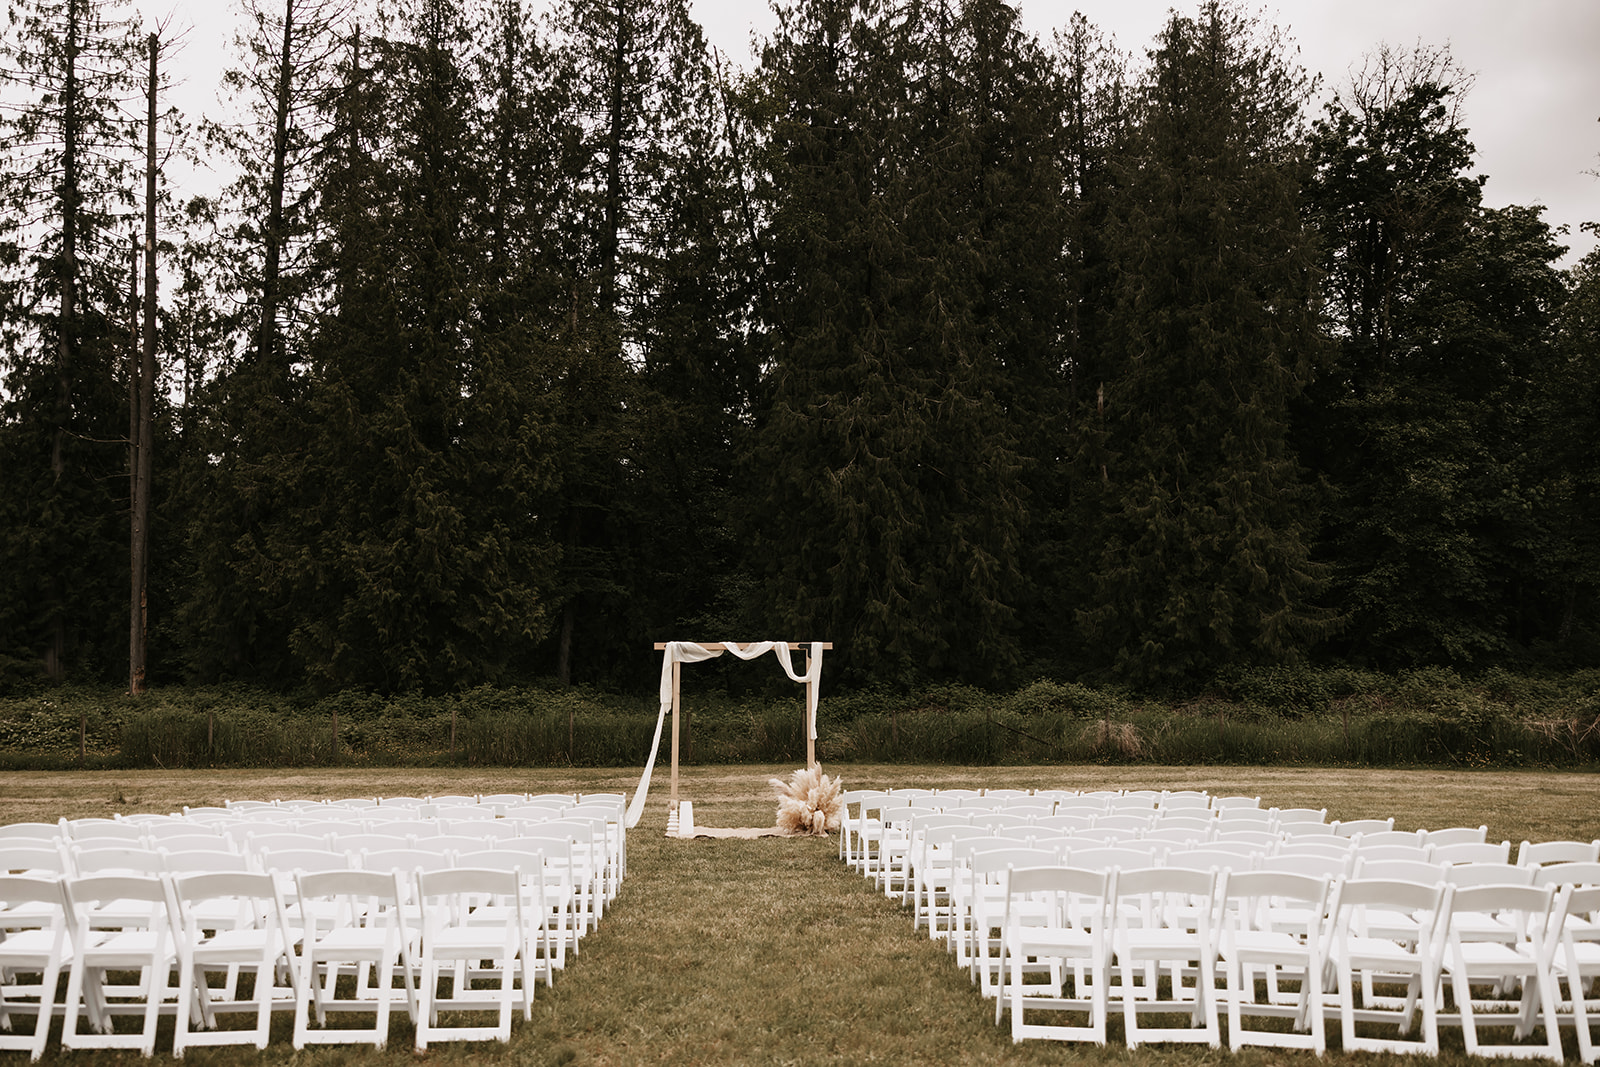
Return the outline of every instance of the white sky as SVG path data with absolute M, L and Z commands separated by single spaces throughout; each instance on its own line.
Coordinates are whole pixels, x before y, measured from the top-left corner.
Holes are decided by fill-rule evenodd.
M 1477 78 L 1464 107 L 1465 121 L 1478 151 L 1477 172 L 1489 175 L 1484 197 L 1488 206 L 1543 204 L 1548 223 L 1569 226 L 1567 265 L 1595 246 L 1595 239 L 1577 228 L 1585 220 L 1600 221 L 1600 179 L 1586 173 L 1600 167 L 1600 0 L 1266 0 L 1266 9 L 1300 46 L 1300 63 L 1330 87 L 1342 86 L 1364 55 L 1382 41 L 1399 47 L 1449 45 L 1458 64 Z M 1078 9 L 1125 50 L 1141 57 L 1173 6 L 1188 13 L 1197 7 L 1195 0 L 1174 4 L 1166 0 L 1020 0 L 1025 27 L 1045 39 Z M 194 24 L 178 61 L 185 70 L 185 111 L 213 110 L 213 90 L 229 57 L 226 47 L 233 21 L 231 0 L 153 0 L 149 10 L 175 9 L 175 25 Z M 750 64 L 750 34 L 768 34 L 776 22 L 765 0 L 689 0 L 711 43 L 737 62 Z

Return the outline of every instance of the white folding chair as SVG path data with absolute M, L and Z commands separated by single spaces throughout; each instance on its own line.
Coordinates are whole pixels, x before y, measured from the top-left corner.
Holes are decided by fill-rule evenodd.
M 1227 872 L 1186 870 L 1181 868 L 1146 867 L 1119 870 L 1112 899 L 1113 949 L 1121 982 L 1109 992 L 1121 998 L 1126 1040 L 1130 1050 L 1148 1042 L 1203 1042 L 1216 1049 L 1222 1044 L 1216 997 L 1217 944 L 1215 926 L 1219 887 L 1227 882 Z M 1146 1025 L 1140 1022 L 1140 1014 L 1186 1014 L 1189 1026 Z M 1164 968 L 1170 977 L 1169 997 L 1162 997 L 1160 975 Z
M 1352 840 L 1334 835 L 1311 837 L 1287 837 L 1277 848 L 1275 855 L 1316 855 L 1345 860 L 1352 855 Z
M 1403 860 L 1431 863 L 1428 849 L 1414 844 L 1394 844 L 1369 846 L 1363 841 L 1357 839 L 1352 849 L 1358 860 L 1374 861 Z
M 19 844 L 20 838 L 0 845 L 0 875 L 8 874 L 31 875 L 60 875 L 70 873 L 70 864 L 64 848 L 58 844 Z
M 973 812 L 956 810 L 946 811 L 930 808 L 911 807 L 884 811 L 885 830 L 881 851 L 886 895 L 897 898 L 903 905 L 915 891 L 913 864 L 923 830 L 930 826 L 971 825 Z
M 309 849 L 316 850 L 328 850 L 332 848 L 329 835 L 277 829 L 262 830 L 255 828 L 243 831 L 241 845 L 243 851 L 258 854 L 269 850 L 276 851 Z
M 1153 810 L 1149 812 L 1132 812 L 1125 810 L 1113 810 L 1112 813 L 1099 816 L 1094 820 L 1094 830 L 1105 830 L 1124 831 L 1130 839 L 1136 837 L 1150 829 L 1155 820 Z
M 1449 907 L 1443 969 L 1453 991 L 1457 1014 L 1441 1014 L 1441 1022 L 1459 1022 L 1468 1054 L 1561 1060 L 1563 1055 L 1554 996 L 1555 983 L 1550 970 L 1553 954 L 1547 951 L 1555 889 L 1549 886 L 1488 884 L 1455 888 Z M 1511 937 L 1497 931 L 1485 938 L 1476 937 L 1473 927 L 1457 924 L 1457 916 L 1475 917 L 1492 914 Z M 1496 991 L 1520 985 L 1520 999 L 1510 1002 L 1475 1000 L 1472 986 L 1490 985 Z M 1512 1026 L 1514 1043 L 1486 1043 L 1480 1027 Z M 1543 1045 L 1520 1044 L 1542 1020 L 1545 1038 Z M 1490 1014 L 1498 1009 L 1511 1011 L 1510 1016 Z
M 86 844 L 70 843 L 66 850 L 71 872 L 79 876 L 106 874 L 136 874 L 156 876 L 165 871 L 164 860 L 158 850 L 137 846 L 91 843 Z
M 387 1042 L 395 965 L 402 972 L 404 1005 L 414 1022 L 417 1017 L 411 932 L 407 929 L 400 904 L 406 894 L 397 872 L 346 871 L 298 872 L 296 882 L 304 925 L 300 977 L 295 1012 L 293 1045 L 297 1050 L 308 1044 L 370 1043 L 381 1049 Z M 329 1014 L 372 1014 L 376 1019 L 372 1028 L 326 1026 Z M 348 967 L 358 976 L 355 996 L 338 996 L 337 978 Z M 310 1012 L 314 1005 L 320 1029 L 310 1029 Z M 365 980 L 369 966 L 374 977 L 370 984 Z
M 68 909 L 58 876 L 0 875 L 0 1049 L 27 1050 L 32 1061 L 38 1061 L 43 1054 L 54 1012 L 57 984 L 62 968 L 71 962 L 67 941 Z M 20 1016 L 32 1014 L 35 1025 L 31 1034 L 20 1029 Z M 37 976 L 36 982 L 23 981 L 24 976 Z
M 1269 830 L 1274 826 L 1275 814 L 1271 809 L 1262 809 L 1244 806 L 1219 808 L 1216 813 L 1219 832 L 1236 829 L 1256 829 Z
M 146 847 L 144 830 L 136 824 L 113 820 L 87 818 L 76 820 L 62 820 L 61 828 L 63 837 L 71 844 L 96 843 L 96 847 L 118 844 L 127 847 Z
M 1117 879 L 1117 871 L 1094 871 L 1065 867 L 1012 868 L 1008 871 L 998 964 L 999 981 L 996 999 L 996 1023 L 1009 1006 L 1013 1043 L 1032 1038 L 1094 1042 L 1105 1045 L 1108 1011 L 1110 922 L 1107 913 Z M 1087 1017 L 1082 1025 L 1028 1022 L 1029 1010 L 1083 1013 Z M 1035 971 L 1046 974 L 1044 983 L 1024 983 L 1024 964 L 1032 958 Z
M 1373 879 L 1395 881 L 1409 881 L 1424 884 L 1433 884 L 1445 879 L 1445 867 L 1426 860 L 1410 858 L 1394 859 L 1373 859 L 1360 854 L 1354 854 L 1351 858 L 1351 877 L 1362 879 Z
M 1487 841 L 1488 826 L 1484 824 L 1477 827 L 1452 827 L 1435 830 L 1421 830 L 1419 833 L 1424 844 L 1438 846 L 1462 844 L 1481 844 Z
M 869 802 L 865 808 L 870 846 L 866 875 L 885 896 L 899 897 L 906 887 L 895 882 L 904 852 L 909 845 L 909 822 L 914 815 L 936 813 L 939 809 L 926 805 L 915 804 L 909 795 L 892 794 L 887 797 Z M 874 834 L 870 825 L 875 821 L 877 825 Z
M 565 834 L 572 843 L 572 862 L 574 866 L 574 881 L 584 925 L 584 934 L 596 927 L 603 916 L 608 890 L 608 872 L 612 865 L 606 819 L 602 816 L 569 813 L 561 819 L 545 823 L 539 830 L 540 835 Z
M 950 899 L 954 877 L 953 846 L 957 839 L 989 836 L 987 829 L 973 826 L 964 817 L 932 816 L 915 824 L 911 843 L 906 855 L 906 877 L 911 887 L 909 894 L 913 912 L 913 929 L 919 929 L 925 916 L 928 922 L 930 939 L 937 939 L 949 932 L 949 925 L 942 922 L 950 914 Z
M 1232 844 L 1247 845 L 1251 850 L 1265 854 L 1274 854 L 1282 843 L 1282 837 L 1276 830 L 1262 829 L 1242 829 L 1233 824 L 1223 822 L 1207 843 L 1211 847 Z
M 477 795 L 477 804 L 504 807 L 518 805 L 524 803 L 529 799 L 529 795 L 525 793 L 497 793 L 499 794 Z
M 1600 885 L 1600 862 L 1588 863 L 1575 862 L 1553 864 L 1534 868 L 1533 884 L 1540 885 L 1544 884 L 1585 886 Z
M 1415 1052 L 1438 1055 L 1439 931 L 1453 890 L 1442 882 L 1430 885 L 1411 882 L 1371 879 L 1350 879 L 1339 884 L 1328 955 L 1337 976 L 1344 1051 Z M 1393 1010 L 1366 996 L 1359 1008 L 1356 999 L 1356 975 L 1378 982 L 1404 984 L 1405 992 Z M 1396 1026 L 1397 1037 L 1387 1038 L 1356 1033 L 1357 1022 Z M 1421 1009 L 1421 1033 L 1418 1040 L 1405 1039 L 1415 1023 L 1419 1005 Z M 1389 924 L 1393 915 L 1405 916 L 1406 928 L 1399 931 Z M 1368 911 L 1380 912 L 1383 918 L 1374 923 Z
M 1593 999 L 1600 986 L 1600 939 L 1600 885 L 1563 886 L 1552 924 L 1552 940 L 1559 940 L 1559 952 L 1554 955 L 1552 963 L 1553 974 L 1567 983 L 1568 996 L 1563 1006 L 1571 1019 L 1562 1018 L 1574 1027 L 1581 1061 L 1587 1064 L 1597 1063 L 1600 1044 L 1590 1027 L 1600 1020 L 1600 1004 Z
M 1192 870 L 1205 871 L 1214 869 L 1241 872 L 1255 869 L 1262 860 L 1261 853 L 1231 851 L 1217 848 L 1199 847 L 1186 849 L 1175 849 L 1167 853 L 1162 862 L 1162 866 Z
M 535 978 L 530 964 L 522 967 L 520 993 L 517 988 L 518 961 L 534 958 L 533 944 L 522 906 L 522 882 L 519 872 L 485 868 L 418 871 L 415 890 L 423 915 L 420 960 L 420 979 L 415 1045 L 419 1053 L 435 1040 L 510 1041 L 512 1003 L 520 1001 L 524 1018 L 530 1018 Z M 495 1010 L 497 1017 L 495 1025 L 440 1025 L 440 1009 L 452 1012 Z M 442 967 L 452 967 L 448 993 L 441 991 Z M 493 921 L 474 913 L 494 909 Z M 497 986 L 484 990 L 479 983 L 493 980 Z
M 1207 839 L 1217 830 L 1218 821 L 1213 815 L 1194 809 L 1179 809 L 1174 813 L 1159 813 L 1152 829 L 1161 830 L 1183 829 L 1192 833 L 1198 838 Z
M 525 879 L 539 878 L 547 910 L 543 917 L 547 939 L 547 955 L 554 970 L 563 970 L 569 950 L 575 956 L 579 950 L 579 941 L 585 934 L 578 889 L 574 881 L 576 873 L 571 841 L 564 833 L 545 836 L 535 834 L 499 842 L 494 850 L 505 855 L 527 857 L 518 861 Z M 476 866 L 494 865 L 485 861 L 480 855 L 469 860 Z M 468 862 L 458 855 L 457 863 Z
M 1510 840 L 1504 840 L 1497 844 L 1485 842 L 1462 842 L 1441 844 L 1429 843 L 1430 859 L 1437 863 L 1449 864 L 1480 863 L 1508 864 L 1510 856 Z
M 335 850 L 344 851 L 358 857 L 362 852 L 381 851 L 411 848 L 413 842 L 410 837 L 391 834 L 374 834 L 362 832 L 332 833 L 329 838 L 329 847 Z
M 864 860 L 863 851 L 865 826 L 863 805 L 870 799 L 886 797 L 887 793 L 878 790 L 859 789 L 842 791 L 840 798 L 843 808 L 838 844 L 838 854 L 840 859 L 853 869 L 860 871 Z
M 1570 862 L 1600 862 L 1600 839 L 1588 842 L 1565 840 L 1538 842 L 1523 841 L 1518 849 L 1517 864 L 1525 866 L 1536 866 Z
M 607 902 L 614 900 L 620 891 L 620 885 L 626 873 L 627 858 L 626 837 L 626 808 L 620 794 L 587 794 L 568 812 L 568 817 L 604 819 L 603 828 L 607 859 L 605 876 Z
M 135 874 L 105 874 L 63 879 L 63 891 L 71 921 L 73 962 L 68 983 L 61 1041 L 63 1049 L 94 1048 L 136 1048 L 147 1058 L 154 1053 L 157 1021 L 170 990 L 167 982 L 176 959 L 171 928 L 167 891 L 160 877 Z M 144 1020 L 138 1033 L 116 1033 L 113 1028 L 114 1014 L 139 1014 Z M 137 971 L 141 977 L 135 985 L 113 984 L 109 979 L 114 972 Z M 79 1033 L 80 1015 L 86 1015 L 91 1032 Z
M 1330 881 L 1302 874 L 1266 871 L 1231 872 L 1224 885 L 1219 952 L 1225 966 L 1230 1050 L 1237 1051 L 1245 1045 L 1311 1049 L 1320 1055 L 1326 1049 L 1323 978 Z M 1291 1019 L 1297 1032 L 1245 1028 L 1246 1016 Z M 1282 989 L 1280 979 L 1299 980 L 1299 991 L 1292 1004 L 1273 995 Z M 1267 1000 L 1263 1001 L 1256 995 L 1256 969 L 1266 971 Z
M 1332 824 L 1337 835 L 1345 837 L 1353 837 L 1357 834 L 1368 834 L 1393 831 L 1394 817 L 1382 819 L 1337 820 Z
M 0 845 L 8 844 L 12 839 L 31 841 L 49 841 L 53 839 L 63 837 L 64 832 L 60 823 L 27 822 L 15 823 L 0 825 Z
M 525 982 L 542 977 L 548 988 L 553 982 L 554 972 L 564 965 L 564 958 L 558 958 L 558 944 L 553 930 L 559 915 L 543 873 L 543 857 L 537 853 L 519 853 L 496 849 L 481 850 L 456 855 L 456 869 L 480 868 L 515 873 L 520 879 L 522 920 L 529 938 L 521 964 Z M 471 915 L 474 922 L 506 921 L 500 917 L 511 915 L 505 903 L 480 902 Z
M 264 1049 L 269 1042 L 271 1015 L 275 1010 L 292 1011 L 296 1002 L 298 978 L 293 943 L 281 895 L 271 874 L 244 872 L 178 874 L 171 879 L 179 979 L 172 1055 L 180 1058 L 189 1045 L 251 1045 Z M 254 1029 L 215 1029 L 218 1015 L 254 1013 Z M 228 974 L 221 990 L 212 988 L 207 974 L 225 968 Z M 240 972 L 248 972 L 252 978 L 249 998 L 238 995 Z M 204 1030 L 193 1030 L 192 1023 L 197 1012 Z M 280 972 L 288 984 L 277 985 Z
M 1058 866 L 1060 857 L 1053 850 L 1001 844 L 982 848 L 968 855 L 958 912 L 958 964 L 967 967 L 970 978 L 978 984 L 981 996 L 996 995 L 1001 964 L 999 932 L 1003 926 L 1008 889 L 1007 872 L 1013 868 Z M 1013 918 L 1023 921 L 1020 913 Z
M 1130 842 L 1120 845 L 1108 846 L 1091 844 L 1087 847 L 1079 847 L 1076 838 L 1069 841 L 1064 850 L 1063 861 L 1065 865 L 1092 870 L 1108 870 L 1113 867 L 1135 868 L 1152 866 L 1160 863 L 1170 849 L 1164 842 Z

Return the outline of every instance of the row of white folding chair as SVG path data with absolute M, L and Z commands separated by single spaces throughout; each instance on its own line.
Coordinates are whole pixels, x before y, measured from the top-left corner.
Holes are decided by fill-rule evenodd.
M 227 800 L 221 808 L 185 808 L 185 812 L 194 810 L 240 812 L 274 810 L 313 810 L 333 807 L 360 810 L 370 808 L 418 808 L 431 804 L 456 805 L 500 805 L 519 804 L 542 800 L 553 800 L 576 804 L 581 794 L 568 794 L 499 793 L 501 794 L 458 794 L 415 796 L 355 797 L 333 800 L 277 799 L 267 801 Z
M 1007 840 L 974 834 L 957 827 L 928 832 L 928 841 L 948 842 L 950 859 L 932 869 L 934 873 L 917 879 L 916 924 L 926 915 L 931 935 L 950 938 L 960 964 L 968 966 L 976 947 L 977 930 L 986 928 L 979 910 L 984 895 L 982 864 L 972 865 L 982 851 L 1026 850 L 1077 866 L 1140 865 L 1147 864 L 1194 869 L 1266 870 L 1325 879 L 1360 873 L 1386 878 L 1413 878 L 1429 883 L 1443 880 L 1457 886 L 1488 884 L 1531 883 L 1534 872 L 1499 863 L 1449 865 L 1402 861 L 1378 861 L 1363 869 L 1355 856 L 1333 857 L 1314 855 L 1268 857 L 1255 853 L 1203 848 L 1165 851 L 1130 848 L 1085 848 L 1070 840 L 1043 841 L 1036 839 Z M 1576 880 L 1600 882 L 1599 864 L 1585 868 L 1571 864 L 1564 876 L 1558 868 L 1545 869 L 1539 883 L 1564 884 Z M 940 886 L 948 886 L 950 902 L 948 922 L 942 924 L 936 896 Z M 977 974 L 974 964 L 974 973 L 987 990 L 990 973 Z
M 840 858 L 860 870 L 866 863 L 865 851 L 871 850 L 880 826 L 860 807 L 866 801 L 886 801 L 899 806 L 920 806 L 942 811 L 950 806 L 1022 811 L 1037 815 L 1045 813 L 1046 805 L 1051 806 L 1051 812 L 1075 807 L 1091 812 L 1105 812 L 1114 801 L 1136 807 L 1155 809 L 1169 806 L 1186 810 L 1209 810 L 1210 797 L 1202 791 L 1142 792 L 1105 791 L 1082 793 L 1073 790 L 1043 789 L 1032 791 L 1018 789 L 907 789 L 891 790 L 850 790 L 841 795 L 845 808 L 839 843 Z
M 246 851 L 206 850 L 179 851 L 115 846 L 99 848 L 57 846 L 51 849 L 7 845 L 0 849 L 2 869 L 78 875 L 115 872 L 155 874 L 167 872 L 285 869 L 314 862 L 321 870 L 335 866 L 355 868 L 367 865 L 366 856 L 381 857 L 376 862 L 405 862 L 406 866 L 445 862 L 456 853 L 500 847 L 528 852 L 529 842 L 563 841 L 560 862 L 574 886 L 573 920 L 581 936 L 598 923 L 607 902 L 615 897 L 621 877 L 620 859 L 607 850 L 605 826 L 599 820 L 587 819 L 544 823 L 526 827 L 515 837 L 498 838 L 468 834 L 412 839 L 374 835 L 351 835 L 341 839 L 252 838 Z
M 378 870 L 448 869 L 462 864 L 461 856 L 472 856 L 482 866 L 484 853 L 490 850 L 517 857 L 530 873 L 540 872 L 547 883 L 552 912 L 543 918 L 550 926 L 562 967 L 568 947 L 576 951 L 577 941 L 599 923 L 599 878 L 582 851 L 575 860 L 573 845 L 564 834 L 493 842 L 486 839 L 438 839 L 439 849 L 403 848 L 351 851 L 327 849 L 267 849 L 255 854 L 170 854 L 123 852 L 88 852 L 77 866 L 64 864 L 62 874 L 110 874 L 215 873 L 224 871 L 276 873 L 282 889 L 292 898 L 295 871 Z
M 516 975 L 525 1018 L 529 1016 L 535 981 L 546 956 L 538 946 L 539 930 L 524 919 L 525 885 L 512 867 L 415 873 L 340 871 L 298 876 L 298 915 L 286 907 L 275 880 L 265 874 L 243 873 L 65 878 L 0 877 L 1 922 L 7 927 L 0 951 L 6 1033 L 0 1033 L 0 1048 L 26 1049 L 36 1061 L 41 1056 L 54 1012 L 57 975 L 70 972 L 63 1008 L 62 1047 L 136 1047 L 147 1057 L 153 1053 L 159 1014 L 175 1014 L 174 1054 L 193 1044 L 267 1044 L 270 1014 L 278 1010 L 295 1010 L 295 1048 L 311 1042 L 385 1041 L 394 963 L 399 963 L 420 1050 L 436 1039 L 508 1040 Z M 309 1011 L 314 1007 L 321 1022 L 330 1008 L 376 1015 L 373 1030 L 309 1030 Z M 376 986 L 363 979 L 355 999 L 330 1004 L 340 964 L 372 965 Z M 496 1027 L 438 1028 L 438 1009 L 499 1009 Z M 257 1022 L 252 1030 L 213 1030 L 218 1014 L 253 1013 Z M 436 1000 L 439 965 L 452 963 L 454 999 Z M 112 1015 L 139 1014 L 144 1022 L 137 1033 L 114 1032 Z M 253 971 L 252 995 L 240 1000 L 236 983 L 240 970 Z M 418 924 L 408 930 L 404 904 L 408 896 L 418 901 Z M 206 974 L 224 969 L 230 973 L 225 988 L 211 990 Z M 112 985 L 111 973 L 138 971 L 136 985 Z M 490 972 L 500 979 L 492 998 L 477 988 Z M 37 916 L 30 927 L 16 925 L 22 906 Z M 15 1025 L 24 1014 L 34 1017 L 31 1034 Z M 23 986 L 17 979 L 37 972 L 41 981 Z M 169 975 L 175 967 L 179 984 L 173 990 Z M 420 997 L 412 992 L 420 972 Z
M 55 835 L 48 837 L 0 837 L 0 847 L 140 848 L 179 851 L 207 850 L 226 853 L 258 850 L 263 847 L 333 847 L 338 848 L 397 847 L 428 839 L 451 836 L 502 837 L 517 836 L 551 819 L 535 820 L 433 820 L 279 825 L 249 821 L 231 828 L 228 832 L 180 826 L 146 827 L 143 833 L 101 835 L 93 833 L 71 838 Z
M 1014 1040 L 1035 1037 L 1103 1041 L 1110 997 L 1121 999 L 1129 1046 L 1152 1039 L 1137 1018 L 1140 1010 L 1188 1013 L 1193 1025 L 1162 1033 L 1153 1039 L 1219 1043 L 1215 978 L 1221 961 L 1232 1048 L 1253 1044 L 1324 1049 L 1323 1014 L 1338 1012 L 1346 1050 L 1437 1052 L 1440 1020 L 1461 1025 L 1469 1051 L 1561 1057 L 1560 1024 L 1576 1025 L 1585 1062 L 1593 1062 L 1583 982 L 1600 971 L 1596 942 L 1576 940 L 1571 931 L 1593 922 L 1600 890 L 1508 885 L 1458 886 L 1397 881 L 1328 879 L 1275 871 L 1211 872 L 1216 889 L 1211 903 L 1204 901 L 1199 872 L 1176 873 L 1174 868 L 1096 871 L 1047 867 L 1011 870 L 998 964 L 997 1018 L 1009 1002 Z M 1479 1027 L 1487 1024 L 1471 994 L 1472 985 L 1521 986 L 1512 1021 L 1517 1041 L 1543 1026 L 1542 1045 L 1485 1046 Z M 1376 973 L 1384 981 L 1402 981 L 1409 991 L 1394 1009 L 1371 1000 L 1356 1006 L 1356 980 Z M 1129 907 L 1126 897 L 1159 891 L 1188 898 L 1179 921 L 1152 925 L 1150 906 Z M 1087 1026 L 1049 1026 L 1026 1021 L 1028 1008 L 1086 1011 Z M 1141 986 L 1136 964 L 1153 959 L 1171 967 L 1172 1000 L 1163 1002 L 1147 971 Z M 1302 1034 L 1246 1028 L 1246 1015 L 1290 1017 Z M 1516 936 L 1477 934 L 1471 920 L 1486 913 L 1516 917 L 1504 923 Z M 1406 915 L 1406 937 L 1372 927 L 1379 913 Z M 1396 1025 L 1393 1039 L 1356 1034 L 1356 1022 Z M 1287 969 L 1301 986 L 1296 996 L 1276 996 L 1278 973 Z M 1438 989 L 1449 979 L 1458 1011 L 1444 1017 Z M 1047 981 L 1025 986 L 1022 969 L 1029 959 Z M 1561 1016 L 1555 991 L 1564 976 L 1572 993 Z M 1337 991 L 1323 989 L 1324 960 L 1337 976 Z M 1420 1039 L 1407 1041 L 1419 1004 L 1423 1016 Z M 1255 992 L 1258 968 L 1268 977 L 1266 1001 Z M 1121 967 L 1121 986 L 1111 982 L 1111 960 Z M 1207 926 L 1221 932 L 1208 942 Z

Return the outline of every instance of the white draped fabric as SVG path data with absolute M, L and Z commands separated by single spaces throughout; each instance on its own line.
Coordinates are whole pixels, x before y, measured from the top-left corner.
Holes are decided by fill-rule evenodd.
M 816 740 L 817 685 L 821 672 L 823 645 L 820 641 L 809 645 L 809 667 L 804 675 L 795 672 L 788 643 L 769 641 L 742 644 L 731 640 L 716 644 L 705 645 L 689 642 L 668 642 L 664 651 L 659 691 L 660 707 L 650 753 L 626 816 L 626 827 L 634 828 L 642 816 L 666 716 L 672 706 L 672 680 L 674 664 L 699 662 L 731 652 L 742 660 L 753 660 L 773 650 L 789 679 L 807 686 L 806 728 L 810 739 Z

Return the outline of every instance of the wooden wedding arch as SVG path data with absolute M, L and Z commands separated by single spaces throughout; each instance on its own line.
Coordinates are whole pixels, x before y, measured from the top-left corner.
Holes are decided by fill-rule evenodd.
M 742 659 L 756 659 L 770 651 L 776 653 L 785 672 L 793 680 L 805 686 L 805 728 L 808 768 L 816 768 L 816 712 L 819 696 L 822 653 L 833 648 L 832 642 L 786 642 L 773 641 L 751 642 L 724 641 L 720 642 L 656 642 L 654 648 L 663 655 L 658 722 L 651 750 L 627 814 L 627 827 L 635 826 L 641 816 L 660 742 L 663 722 L 669 710 L 672 717 L 671 744 L 671 775 L 669 809 L 675 815 L 679 801 L 681 671 L 684 663 L 701 661 L 730 652 Z M 797 673 L 792 666 L 791 652 L 804 653 L 804 670 Z

